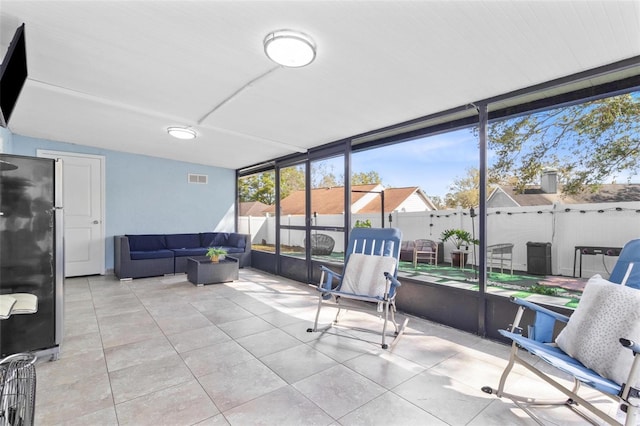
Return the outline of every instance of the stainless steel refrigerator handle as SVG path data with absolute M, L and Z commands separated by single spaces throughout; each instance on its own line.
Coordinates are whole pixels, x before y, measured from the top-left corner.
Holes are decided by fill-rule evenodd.
M 64 280 L 65 276 L 64 269 L 65 264 L 64 249 L 64 223 L 63 200 L 63 163 L 62 159 L 55 159 L 55 191 L 54 195 L 55 205 L 55 234 L 56 266 L 55 289 L 55 303 L 56 307 L 55 326 L 55 343 L 61 346 L 63 338 L 64 316 Z M 57 360 L 57 352 L 53 357 Z

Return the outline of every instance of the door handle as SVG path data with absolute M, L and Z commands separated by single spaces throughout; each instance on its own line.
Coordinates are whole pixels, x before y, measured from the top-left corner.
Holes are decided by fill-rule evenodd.
M 101 223 L 97 220 L 94 220 L 93 223 L 94 224 L 98 224 Z

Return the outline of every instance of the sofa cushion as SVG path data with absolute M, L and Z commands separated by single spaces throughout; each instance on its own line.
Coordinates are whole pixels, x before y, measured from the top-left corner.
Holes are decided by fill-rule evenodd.
M 235 247 L 245 249 L 246 245 L 245 235 L 236 233 L 230 233 L 227 240 L 227 245 L 231 247 Z
M 201 233 L 200 238 L 201 242 L 200 243 L 202 247 L 215 247 L 226 246 L 228 245 L 227 241 L 228 233 L 216 232 L 211 233 Z
M 173 251 L 164 249 L 162 250 L 157 250 L 135 251 L 130 251 L 130 255 L 132 260 L 154 259 L 165 258 L 173 258 L 174 256 Z
M 205 256 L 208 249 L 203 247 L 196 247 L 194 248 L 187 248 L 175 249 L 171 249 L 174 253 L 176 257 L 195 256 Z
M 201 247 L 200 242 L 200 238 L 199 234 L 166 234 L 166 240 L 167 248 L 170 249 L 196 248 Z
M 227 246 L 222 246 L 221 248 L 226 250 L 228 254 L 229 253 L 244 253 L 245 249 L 243 248 Z
M 136 251 L 152 251 L 166 249 L 166 244 L 165 235 L 125 235 L 128 237 L 130 250 L 131 252 Z

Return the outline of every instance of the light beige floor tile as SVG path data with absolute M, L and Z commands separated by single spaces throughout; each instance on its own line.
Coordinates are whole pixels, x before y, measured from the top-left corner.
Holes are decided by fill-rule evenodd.
M 246 425 L 276 425 L 287 426 L 310 425 L 329 425 L 333 419 L 291 386 L 285 386 L 225 412 L 225 415 L 231 424 Z
M 104 352 L 108 370 L 110 372 L 156 360 L 177 354 L 174 348 L 165 336 L 159 336 L 150 339 L 114 347 L 106 348 Z
M 261 332 L 274 329 L 274 326 L 258 317 L 253 316 L 251 317 L 221 324 L 219 324 L 219 328 L 222 330 L 232 338 L 236 339 Z
M 115 407 L 112 405 L 107 408 L 103 409 L 71 419 L 66 419 L 58 424 L 68 426 L 85 426 L 89 425 L 94 426 L 119 426 L 118 419 L 116 414 Z
M 95 333 L 99 331 L 98 323 L 94 313 L 89 314 L 74 318 L 70 320 L 65 320 L 64 329 L 64 338 L 82 335 L 90 333 Z M 70 316 L 70 314 L 66 314 L 66 316 Z
M 426 371 L 394 388 L 393 392 L 438 418 L 449 424 L 466 424 L 491 403 L 493 397 L 484 393 L 479 389 L 470 387 L 448 377 L 435 374 Z
M 286 333 L 276 328 L 236 339 L 236 341 L 255 356 L 258 358 L 276 352 L 298 345 L 300 341 Z
M 96 315 L 99 319 L 111 316 L 128 314 L 142 311 L 146 311 L 144 305 L 135 297 L 130 294 L 126 294 L 102 299 L 99 303 L 96 303 L 95 308 Z M 95 302 L 99 302 L 96 299 Z
M 322 336 L 322 332 L 312 332 L 306 331 L 314 326 L 313 322 L 309 321 L 300 321 L 279 328 L 294 337 L 303 342 L 309 342 L 317 339 Z
M 245 267 L 237 282 L 197 287 L 188 282 L 184 274 L 124 281 L 108 276 L 73 278 L 65 280 L 65 334 L 59 361 L 38 364 L 36 424 L 146 425 L 311 424 L 439 424 L 440 420 L 452 424 L 532 424 L 511 402 L 480 392 L 481 385 L 496 386 L 508 358 L 509 346 L 411 316 L 406 332 L 395 347 L 385 351 L 380 348 L 381 321 L 374 315 L 352 311 L 341 317 L 341 324 L 357 328 L 340 327 L 307 334 L 317 313 L 317 293 L 313 287 Z M 519 366 L 507 384 L 510 391 L 533 396 L 561 396 Z M 583 420 L 564 408 L 535 409 L 546 425 L 581 425 Z M 564 384 L 569 379 L 533 356 L 523 355 Z M 336 310 L 324 307 L 319 314 L 321 327 L 334 319 Z M 595 394 L 598 406 L 616 415 L 615 404 Z
M 498 400 L 494 400 L 490 405 L 479 413 L 472 421 L 467 424 L 470 426 L 483 426 L 524 425 L 532 426 L 537 424 L 534 420 L 529 417 L 526 413 L 509 401 Z
M 219 309 L 215 309 L 211 311 L 204 311 L 203 315 L 207 318 L 214 324 L 218 325 L 229 322 L 252 317 L 254 316 L 252 313 L 246 310 L 239 306 L 234 304 L 225 308 Z
M 228 426 L 230 425 L 226 418 L 223 414 L 219 414 L 196 424 L 193 426 Z
M 194 377 L 177 354 L 130 367 L 125 368 L 109 373 L 115 403 L 117 404 L 173 386 L 189 381 Z
M 166 335 L 178 353 L 182 353 L 205 347 L 223 343 L 232 339 L 215 325 L 210 325 L 205 327 L 188 330 L 173 334 Z
M 356 338 L 336 328 L 333 328 L 323 333 L 318 339 L 306 343 L 311 347 L 321 352 L 339 362 L 344 362 L 363 354 L 375 351 L 380 348 Z
M 103 350 L 95 350 L 73 356 L 61 356 L 57 361 L 41 362 L 36 364 L 36 372 L 38 388 L 42 390 L 56 388 L 85 380 L 87 377 L 106 373 L 106 365 Z
M 391 352 L 416 363 L 428 368 L 432 367 L 458 353 L 460 346 L 441 338 L 428 335 L 403 335 L 391 350 Z
M 132 312 L 122 313 L 115 313 L 111 315 L 104 315 L 98 318 L 99 326 L 100 324 L 101 331 L 111 328 L 126 326 L 131 327 L 136 326 L 156 324 L 153 318 L 146 309 Z
M 196 377 L 205 375 L 217 370 L 222 370 L 230 368 L 237 364 L 246 362 L 255 359 L 251 353 L 234 341 L 229 340 L 221 343 L 187 352 L 181 354 L 184 362 Z
M 318 351 L 304 344 L 299 345 L 262 357 L 261 361 L 286 381 L 290 384 L 337 365 L 337 362 Z
M 287 385 L 284 381 L 258 360 L 252 360 L 227 368 L 219 369 L 210 374 L 197 378 L 202 386 L 212 399 L 216 405 L 223 413 L 233 408 Z
M 361 355 L 344 362 L 345 366 L 372 380 L 380 385 L 390 389 L 411 378 L 424 371 L 424 367 L 387 351 L 381 349 L 378 351 Z
M 152 317 L 145 311 L 131 313 L 100 318 L 99 323 L 104 348 L 124 345 L 130 343 L 138 342 L 152 338 L 162 336 L 162 332 Z
M 113 408 L 113 400 L 108 376 L 106 372 L 85 377 L 79 381 L 62 385 L 56 388 L 37 388 L 35 412 L 35 419 L 34 423 L 43 425 L 63 423 L 106 408 Z
M 89 333 L 74 335 L 64 335 L 62 343 L 60 353 L 61 358 L 80 355 L 93 351 L 102 351 L 102 341 L 99 331 Z
M 484 361 L 469 355 L 467 352 L 460 352 L 455 355 L 446 359 L 429 370 L 431 372 L 449 377 L 476 389 L 480 389 L 484 386 L 497 386 L 504 368 Z M 478 368 L 470 369 L 469 365 L 483 365 L 483 368 Z M 515 372 L 512 372 L 515 378 L 521 376 Z
M 296 323 L 307 318 L 301 318 L 294 315 L 289 314 L 278 311 L 272 312 L 260 315 L 261 318 L 277 327 L 281 327 Z
M 220 412 L 197 381 L 193 380 L 171 387 L 116 405 L 116 409 L 120 425 L 190 425 L 211 418 Z
M 215 298 L 199 298 L 198 300 L 189 302 L 191 305 L 199 311 L 205 314 L 208 313 L 212 313 L 216 311 L 221 310 L 231 309 L 239 307 L 239 306 L 231 300 L 224 297 L 219 297 Z
M 165 334 L 173 334 L 194 329 L 205 327 L 212 325 L 210 321 L 201 313 L 186 303 L 183 308 L 179 309 L 164 310 L 161 312 L 152 314 L 156 322 Z
M 446 423 L 424 411 L 395 394 L 387 392 L 353 411 L 345 416 L 339 419 L 339 423 L 345 425 L 383 425 L 394 426 L 415 425 L 446 426 Z
M 337 419 L 358 408 L 384 393 L 385 389 L 361 375 L 341 365 L 339 365 L 297 382 L 293 386 L 330 415 Z

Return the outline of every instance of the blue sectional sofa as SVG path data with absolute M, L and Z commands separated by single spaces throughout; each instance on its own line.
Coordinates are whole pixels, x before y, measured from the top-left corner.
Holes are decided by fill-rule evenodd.
M 246 234 L 215 232 L 207 232 L 205 233 L 174 234 L 132 235 L 122 235 L 114 236 L 114 264 L 115 275 L 121 279 L 147 277 L 186 272 L 187 258 L 193 256 L 201 256 L 205 255 L 209 247 L 220 247 L 227 250 L 227 255 L 239 259 L 239 267 L 250 266 L 251 246 L 251 236 Z

